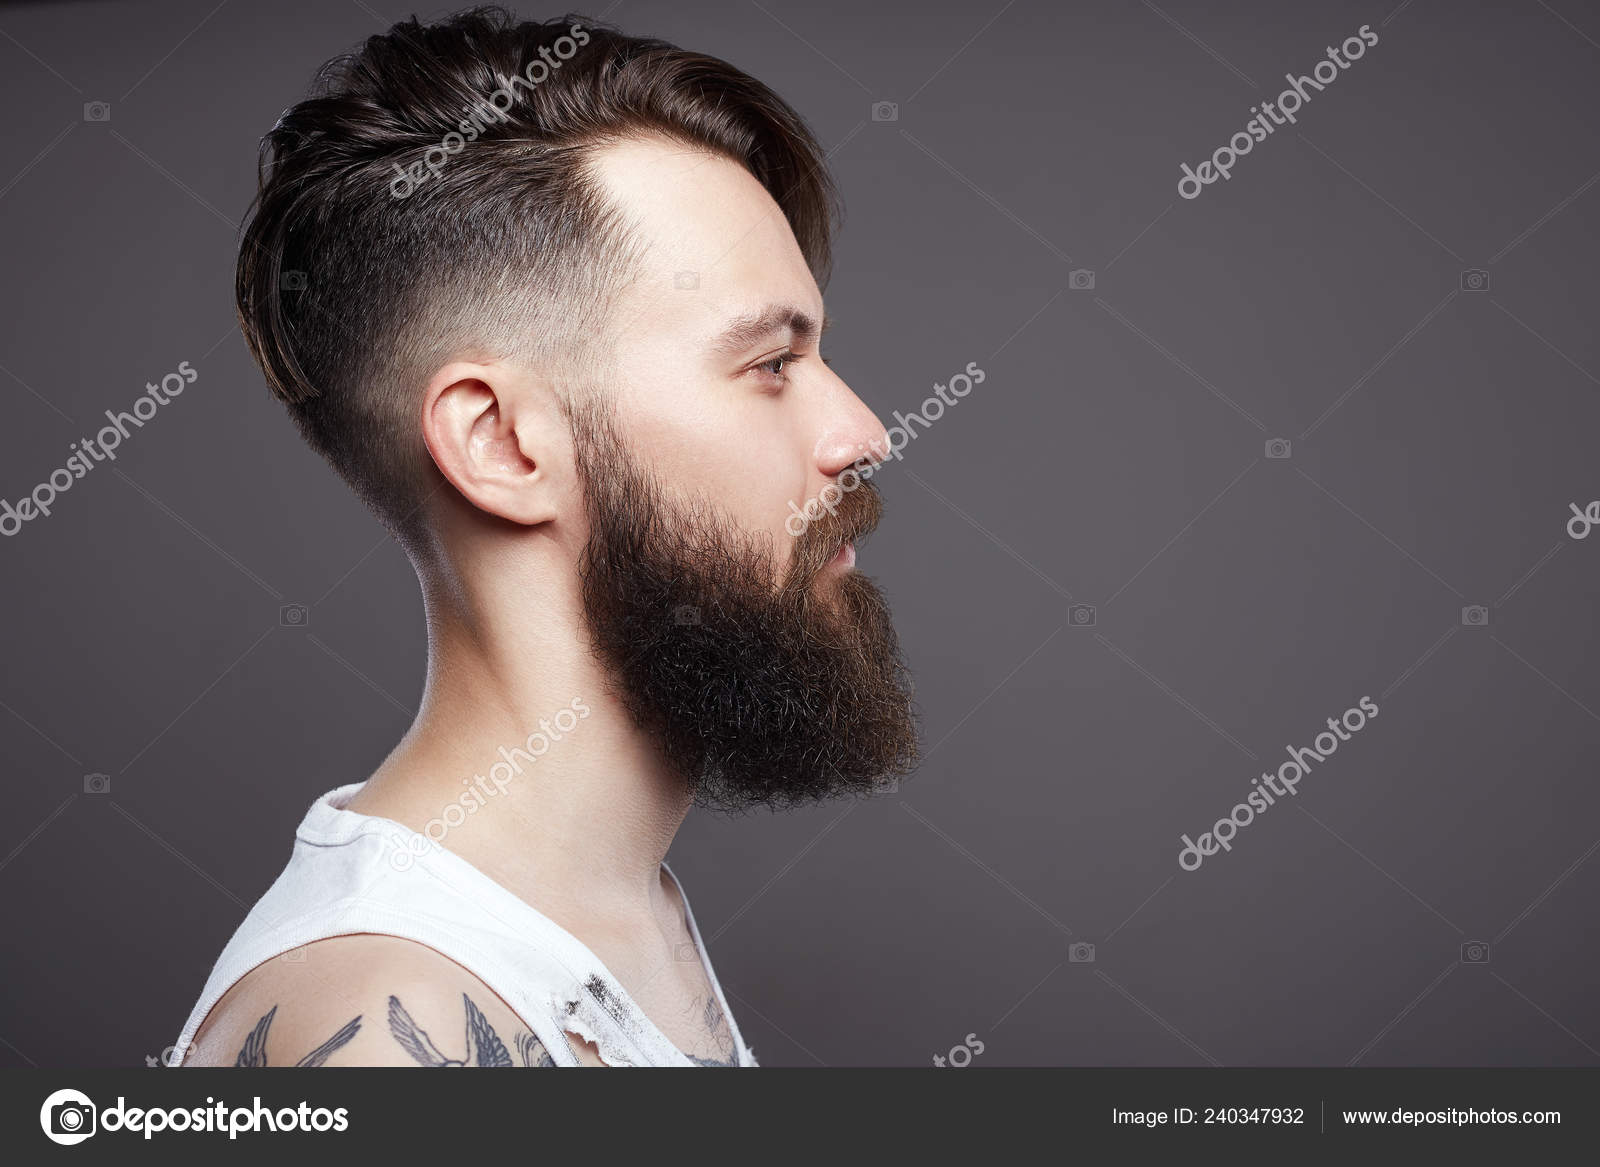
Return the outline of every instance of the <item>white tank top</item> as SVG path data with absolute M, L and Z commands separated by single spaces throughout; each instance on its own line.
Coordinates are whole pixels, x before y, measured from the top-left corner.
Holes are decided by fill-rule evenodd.
M 320 939 L 356 933 L 391 935 L 424 944 L 464 967 L 502 998 L 538 1038 L 558 1066 L 580 1065 L 564 1033 L 569 1031 L 594 1044 L 602 1060 L 612 1066 L 693 1066 L 699 1064 L 676 1048 L 634 1002 L 586 945 L 468 862 L 395 821 L 346 810 L 345 806 L 363 782 L 332 790 L 315 801 L 298 827 L 291 860 L 272 886 L 254 906 L 222 952 L 168 1059 L 179 1066 L 202 1022 L 219 999 L 248 972 L 265 961 Z M 731 1032 L 739 1066 L 756 1066 L 754 1055 L 744 1042 L 707 955 L 686 895 L 666 864 L 662 866 L 679 890 L 695 949 Z

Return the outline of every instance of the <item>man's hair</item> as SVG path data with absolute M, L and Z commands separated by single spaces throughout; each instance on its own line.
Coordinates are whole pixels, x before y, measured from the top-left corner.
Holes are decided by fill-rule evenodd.
M 452 357 L 513 357 L 573 373 L 603 334 L 614 294 L 635 275 L 641 245 L 597 187 L 589 164 L 597 148 L 650 133 L 732 159 L 759 180 L 782 210 L 819 285 L 826 282 L 838 202 L 821 150 L 800 116 L 768 87 L 724 61 L 572 16 L 548 22 L 521 22 L 503 9 L 481 7 L 428 26 L 409 19 L 324 66 L 311 96 L 286 111 L 260 144 L 259 192 L 244 229 L 236 276 L 237 311 L 250 350 L 302 433 L 409 548 L 434 473 L 420 434 L 419 398 L 425 377 Z

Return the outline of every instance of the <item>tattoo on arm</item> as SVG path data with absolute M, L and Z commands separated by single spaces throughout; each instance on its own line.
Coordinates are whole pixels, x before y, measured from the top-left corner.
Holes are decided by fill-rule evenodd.
M 275 1006 L 259 1020 L 243 1044 L 235 1061 L 235 1068 L 263 1068 L 269 1066 L 266 1051 L 268 1034 L 277 1010 Z M 317 1067 L 324 1064 L 327 1058 L 354 1038 L 359 1031 L 362 1019 L 359 1014 L 325 1042 L 295 1064 L 301 1067 Z
M 517 1048 L 524 1067 L 543 1068 L 555 1068 L 555 1062 L 540 1039 L 527 1030 L 516 1037 Z
M 395 996 L 388 997 L 388 1017 L 391 1033 L 411 1057 L 421 1065 L 428 1067 L 457 1067 L 465 1065 L 464 1061 L 450 1059 L 437 1049 L 425 1031 L 421 1030 Z
M 444 1054 L 408 1013 L 397 997 L 391 995 L 388 1000 L 388 1017 L 391 1034 L 418 1064 L 425 1067 L 511 1067 L 515 1065 L 506 1046 L 479 1007 L 464 992 L 463 999 L 466 1016 L 466 1053 L 463 1059 L 451 1058 Z M 554 1067 L 555 1063 L 540 1040 L 525 1030 L 514 1039 L 524 1067 Z
M 267 1033 L 275 1016 L 277 1007 L 275 1004 L 272 1009 L 260 1019 L 245 1040 L 235 1062 L 235 1068 L 258 1068 L 267 1066 L 266 1049 Z
M 507 1047 L 481 1010 L 467 995 L 463 994 L 466 1017 L 466 1055 L 462 1060 L 447 1057 L 416 1023 L 395 996 L 388 997 L 388 1017 L 390 1033 L 419 1065 L 430 1067 L 512 1067 L 516 1065 Z M 261 1017 L 245 1040 L 234 1063 L 236 1068 L 262 1068 L 268 1066 L 267 1051 L 268 1034 L 279 1006 L 275 1006 Z M 322 1044 L 295 1063 L 297 1067 L 313 1068 L 323 1066 L 331 1056 L 350 1042 L 361 1029 L 362 1016 L 358 1015 Z M 541 1040 L 525 1029 L 514 1038 L 522 1067 L 553 1068 L 556 1064 Z
M 295 1066 L 303 1068 L 313 1068 L 322 1066 L 332 1054 L 352 1040 L 360 1028 L 360 1015 L 349 1022 L 327 1041 L 297 1062 Z
M 472 1065 L 494 1067 L 511 1067 L 513 1063 L 506 1047 L 482 1013 L 464 992 L 463 997 L 467 1018 L 467 1062 Z

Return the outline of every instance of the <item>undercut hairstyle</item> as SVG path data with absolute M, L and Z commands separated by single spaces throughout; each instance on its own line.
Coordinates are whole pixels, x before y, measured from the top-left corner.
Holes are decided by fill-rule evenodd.
M 260 144 L 258 193 L 245 224 L 236 273 L 236 309 L 249 349 L 309 444 L 328 460 L 409 551 L 419 547 L 423 505 L 439 477 L 421 437 L 420 399 L 427 378 L 448 360 L 501 358 L 540 363 L 560 384 L 572 384 L 601 350 L 616 294 L 636 277 L 643 247 L 597 185 L 590 165 L 596 151 L 611 143 L 652 134 L 728 158 L 748 169 L 782 209 L 819 287 L 826 283 L 839 203 L 819 144 L 799 115 L 767 86 L 726 62 L 573 15 L 547 22 L 520 21 L 500 8 L 478 8 L 426 26 L 411 18 L 324 66 L 310 96 L 285 112 Z

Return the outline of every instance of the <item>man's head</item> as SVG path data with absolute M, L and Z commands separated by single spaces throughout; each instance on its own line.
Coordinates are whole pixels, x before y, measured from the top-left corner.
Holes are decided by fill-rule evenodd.
M 888 445 L 881 425 L 818 355 L 835 201 L 819 146 L 798 116 L 765 86 L 723 62 L 570 18 L 540 25 L 484 9 L 432 26 L 404 23 L 326 68 L 317 95 L 286 112 L 264 143 L 262 189 L 241 250 L 237 292 L 241 320 L 252 351 L 303 433 L 396 533 L 425 575 L 460 577 L 465 558 L 526 565 L 569 572 L 590 639 L 632 713 L 708 803 L 780 803 L 862 787 L 908 767 L 915 753 L 908 687 L 882 595 L 853 569 L 853 542 L 877 523 L 878 495 L 862 482 L 796 537 L 790 517 Z

